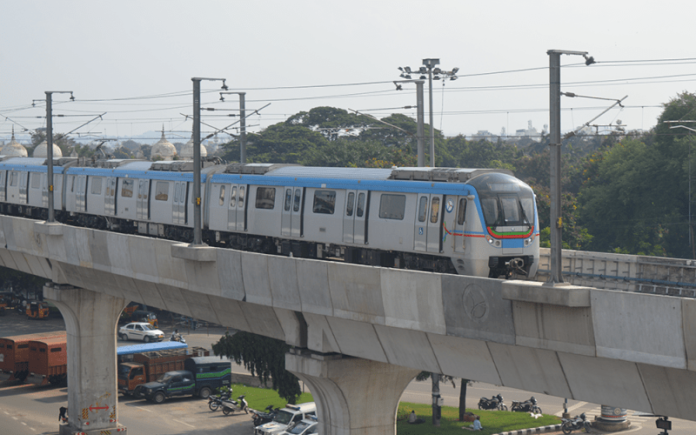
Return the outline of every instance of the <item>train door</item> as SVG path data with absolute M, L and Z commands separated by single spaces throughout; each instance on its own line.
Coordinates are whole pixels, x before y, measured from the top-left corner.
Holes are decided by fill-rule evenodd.
M 116 177 L 107 177 L 106 182 L 105 207 L 105 214 L 111 216 L 115 216 L 116 212 L 116 196 L 115 198 L 116 190 Z
M 76 177 L 78 177 L 77 184 L 76 205 L 77 211 L 82 212 L 86 212 L 86 197 L 87 179 L 87 175 L 80 175 Z
M 281 222 L 281 236 L 290 236 L 291 234 L 292 211 L 293 199 L 293 187 L 285 187 L 282 215 Z
M 457 219 L 457 196 L 445 195 L 443 198 L 443 209 L 441 210 L 442 218 L 441 216 L 442 227 L 440 231 L 440 237 L 441 241 L 440 248 L 440 252 L 453 252 L 456 237 L 457 239 L 455 230 Z
M 303 237 L 303 218 L 304 202 L 305 188 L 295 187 L 293 197 L 293 201 L 291 215 L 291 236 L 296 237 Z
M 149 194 L 150 180 L 140 179 L 138 182 L 138 192 L 136 209 L 137 215 L 137 219 L 142 219 L 147 220 L 149 217 Z
M 1 172 L 0 170 L 0 202 L 6 202 L 6 186 L 7 172 L 6 170 L 2 170 Z
M 174 182 L 174 194 L 172 204 L 172 221 L 174 225 L 185 225 L 186 194 L 187 182 Z
M 443 195 L 430 195 L 430 210 L 428 216 L 427 225 L 426 248 L 427 252 L 436 253 L 440 253 L 442 240 L 441 229 L 442 223 L 442 211 Z
M 430 194 L 419 194 L 416 211 L 414 239 L 414 250 L 426 252 L 427 241 L 428 225 L 427 225 L 429 217 L 428 213 L 430 201 Z
M 453 237 L 454 249 L 457 252 L 464 252 L 466 248 L 466 237 L 464 237 L 466 229 L 466 217 L 468 200 L 464 197 L 459 197 L 456 209 L 456 219 L 453 233 L 458 236 Z
M 28 202 L 27 194 L 28 188 L 28 177 L 29 173 L 27 172 L 20 172 L 20 195 L 19 193 L 20 204 L 27 204 Z
M 369 210 L 369 192 L 365 191 L 356 191 L 357 197 L 357 201 L 355 211 L 355 216 L 353 234 L 353 243 L 358 244 L 368 244 L 367 223 L 367 218 Z
M 246 229 L 246 195 L 247 185 L 232 185 L 231 188 L 230 200 L 228 212 L 228 230 L 241 232 Z
M 347 191 L 346 198 L 345 212 L 343 216 L 343 243 L 353 243 L 354 239 L 354 229 L 356 205 L 356 200 L 357 200 L 355 191 Z
M 48 194 L 47 177 L 47 173 L 42 173 L 41 176 L 41 181 L 42 201 L 42 205 L 44 208 L 48 207 Z

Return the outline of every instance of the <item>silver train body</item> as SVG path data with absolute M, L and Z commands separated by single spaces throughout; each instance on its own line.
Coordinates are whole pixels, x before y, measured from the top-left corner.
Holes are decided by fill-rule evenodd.
M 487 277 L 534 276 L 537 270 L 539 255 L 539 234 L 536 202 L 532 189 L 505 170 L 438 168 L 324 168 L 266 164 L 207 165 L 201 169 L 202 223 L 204 241 L 208 244 L 250 251 L 363 264 Z M 63 223 L 107 230 L 141 234 L 189 242 L 193 239 L 193 163 L 189 161 L 154 162 L 131 160 L 79 161 L 73 157 L 54 160 L 54 202 L 57 220 Z M 48 197 L 46 160 L 41 158 L 0 158 L 0 213 L 41 219 L 47 216 Z

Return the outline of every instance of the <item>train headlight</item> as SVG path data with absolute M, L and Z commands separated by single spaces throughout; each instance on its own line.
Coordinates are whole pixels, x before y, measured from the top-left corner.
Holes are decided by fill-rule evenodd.
M 533 237 L 531 237 L 524 240 L 524 246 L 526 247 L 530 245 L 533 241 Z
M 485 236 L 489 244 L 495 247 L 500 247 L 501 245 L 501 241 L 499 240 L 494 239 L 488 235 Z

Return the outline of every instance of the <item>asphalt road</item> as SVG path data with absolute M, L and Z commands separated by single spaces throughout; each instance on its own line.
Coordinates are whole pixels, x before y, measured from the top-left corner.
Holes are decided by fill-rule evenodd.
M 169 400 L 159 406 L 143 400 L 119 397 L 119 421 L 128 427 L 130 434 L 164 435 L 168 434 L 191 435 L 204 433 L 214 435 L 250 435 L 252 428 L 251 420 L 247 414 L 224 416 L 221 412 L 213 413 L 207 408 L 207 401 L 191 398 L 181 398 Z M 59 407 L 67 405 L 67 388 L 38 387 L 33 384 L 9 385 L 0 383 L 0 435 L 10 434 L 15 435 L 58 434 L 57 420 Z M 489 397 L 501 393 L 508 408 L 513 400 L 526 400 L 535 395 L 544 413 L 560 416 L 563 411 L 563 398 L 556 397 L 475 382 L 467 387 L 466 407 L 475 409 L 481 396 Z M 54 318 L 44 321 L 31 321 L 15 314 L 0 317 L 0 336 L 12 335 L 65 329 L 62 319 Z M 225 332 L 224 328 L 200 328 L 193 332 L 179 326 L 189 345 L 210 348 Z M 431 404 L 431 381 L 422 382 L 413 381 L 402 395 L 401 401 Z M 645 417 L 628 412 L 633 427 L 622 434 L 655 435 L 659 432 L 655 427 L 655 417 Z M 585 412 L 590 420 L 600 413 L 600 405 L 591 403 L 570 400 L 567 406 L 572 416 Z M 458 406 L 460 383 L 458 379 L 454 389 L 451 384 L 440 384 L 440 392 L 446 406 Z M 696 422 L 674 419 L 671 434 L 696 434 Z M 173 327 L 161 326 L 167 338 L 171 334 Z M 118 341 L 119 346 L 135 344 L 135 342 Z M 244 367 L 235 366 L 232 370 L 245 373 Z M 0 381 L 6 379 L 8 375 L 0 376 Z

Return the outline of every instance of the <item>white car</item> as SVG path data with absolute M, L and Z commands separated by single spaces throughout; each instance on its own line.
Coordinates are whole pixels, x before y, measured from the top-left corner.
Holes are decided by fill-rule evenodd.
M 279 435 L 305 435 L 316 434 L 318 429 L 318 421 L 314 418 L 303 420 L 292 424 L 283 432 Z
M 290 425 L 306 420 L 311 420 L 311 418 L 316 416 L 316 406 L 314 402 L 310 402 L 297 405 L 288 404 L 285 408 L 279 410 L 274 420 L 268 423 L 266 423 L 255 428 L 254 433 L 256 435 L 275 435 L 287 430 Z
M 120 328 L 118 335 L 120 339 L 125 341 L 132 340 L 140 340 L 147 342 L 162 341 L 164 338 L 164 333 L 158 329 L 153 329 L 149 323 L 143 322 L 137 322 L 133 323 L 130 323 Z

